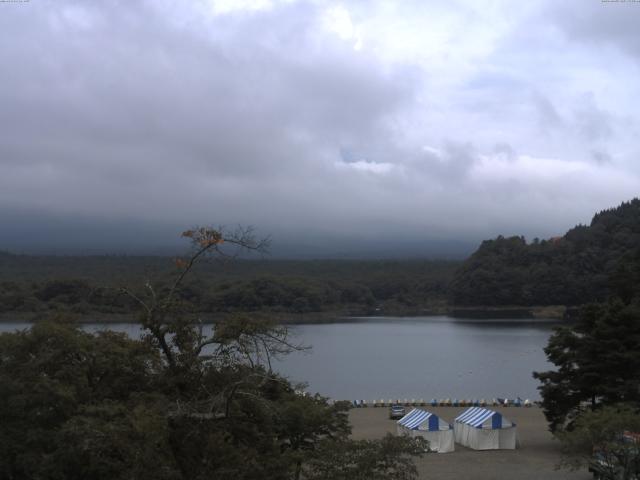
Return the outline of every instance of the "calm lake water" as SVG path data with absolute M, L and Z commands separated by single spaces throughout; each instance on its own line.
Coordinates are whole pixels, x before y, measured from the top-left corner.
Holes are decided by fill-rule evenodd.
M 436 317 L 392 317 L 356 319 L 330 324 L 295 325 L 290 327 L 296 341 L 312 347 L 309 352 L 291 354 L 277 362 L 274 367 L 295 382 L 307 381 L 309 390 L 337 399 L 372 399 L 421 398 L 490 398 L 498 397 L 538 399 L 537 383 L 532 377 L 532 371 L 550 369 L 543 352 L 555 322 L 512 320 L 489 321 L 464 320 L 440 316 Z M 141 332 L 137 324 L 86 325 L 90 331 L 109 328 L 136 336 Z M 0 323 L 0 332 L 29 327 L 24 323 Z

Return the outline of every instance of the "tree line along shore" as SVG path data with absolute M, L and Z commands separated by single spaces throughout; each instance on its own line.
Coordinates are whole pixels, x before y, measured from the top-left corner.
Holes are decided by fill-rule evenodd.
M 544 240 L 534 239 L 529 242 L 522 237 L 502 237 L 482 242 L 477 251 L 464 261 L 426 260 L 312 260 L 306 261 L 262 259 L 200 264 L 179 293 L 184 308 L 203 314 L 249 312 L 276 315 L 284 321 L 316 322 L 343 316 L 448 314 L 452 316 L 484 318 L 565 318 L 574 316 L 579 306 L 615 295 L 627 300 L 637 295 L 640 283 L 640 201 L 636 199 L 596 214 L 589 225 L 578 225 L 562 236 Z M 173 258 L 136 256 L 29 256 L 0 252 L 0 318 L 32 318 L 61 311 L 82 316 L 132 315 L 136 310 L 135 301 L 121 293 L 122 286 L 145 284 L 149 279 L 167 278 L 176 268 Z M 167 287 L 162 280 L 155 280 L 154 287 L 158 292 Z

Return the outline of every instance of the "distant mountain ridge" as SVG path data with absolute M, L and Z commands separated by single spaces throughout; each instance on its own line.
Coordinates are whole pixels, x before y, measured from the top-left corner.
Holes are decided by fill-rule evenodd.
M 589 226 L 579 225 L 571 229 L 563 236 L 545 240 L 534 239 L 530 244 L 522 237 L 500 237 L 482 242 L 478 250 L 469 257 L 456 272 L 449 288 L 449 303 L 462 306 L 477 305 L 495 306 L 516 305 L 526 306 L 537 305 L 577 305 L 604 300 L 613 294 L 627 299 L 637 296 L 640 282 L 640 200 L 635 198 L 616 207 L 596 213 Z

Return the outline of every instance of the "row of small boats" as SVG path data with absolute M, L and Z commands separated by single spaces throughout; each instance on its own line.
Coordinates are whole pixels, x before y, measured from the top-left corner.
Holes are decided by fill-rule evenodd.
M 523 400 L 519 396 L 514 399 L 504 398 L 494 398 L 488 401 L 484 399 L 453 399 L 449 398 L 443 399 L 432 399 L 428 402 L 423 399 L 418 400 L 414 399 L 406 399 L 386 400 L 382 399 L 369 402 L 365 400 L 354 400 L 352 403 L 355 408 L 370 407 L 386 407 L 394 405 L 413 406 L 431 406 L 468 407 L 476 406 L 477 407 L 494 406 L 517 407 L 530 407 L 535 403 L 527 399 Z

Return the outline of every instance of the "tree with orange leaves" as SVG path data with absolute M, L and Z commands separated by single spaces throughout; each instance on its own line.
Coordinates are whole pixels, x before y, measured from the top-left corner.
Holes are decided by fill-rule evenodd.
M 267 253 L 270 242 L 269 237 L 257 238 L 251 227 L 239 227 L 234 230 L 229 231 L 222 227 L 217 228 L 198 226 L 183 232 L 181 236 L 190 240 L 191 248 L 187 255 L 175 259 L 176 272 L 168 290 L 162 294 L 156 291 L 150 281 L 146 281 L 143 293 L 137 293 L 132 289 L 123 287 L 121 291 L 137 302 L 141 308 L 141 322 L 143 327 L 149 334 L 150 340 L 160 348 L 169 366 L 174 368 L 187 361 L 192 362 L 197 358 L 205 347 L 216 342 L 213 337 L 206 337 L 203 333 L 201 318 L 185 318 L 185 312 L 180 310 L 180 303 L 177 299 L 178 293 L 185 280 L 196 264 L 209 258 L 230 259 L 237 257 L 241 252 Z M 196 339 L 195 341 L 179 344 L 175 340 L 183 337 Z

